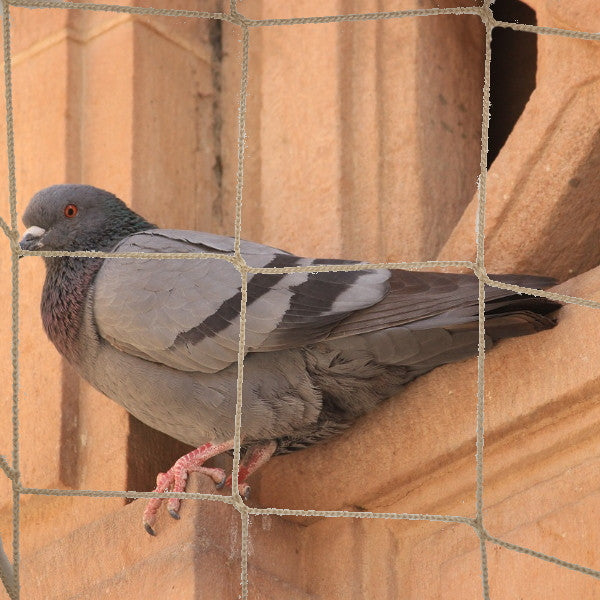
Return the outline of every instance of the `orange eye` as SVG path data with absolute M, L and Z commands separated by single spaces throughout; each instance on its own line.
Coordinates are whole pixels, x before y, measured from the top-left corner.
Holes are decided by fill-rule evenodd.
M 69 204 L 65 206 L 64 210 L 64 214 L 67 218 L 71 218 L 75 217 L 78 211 L 78 209 L 76 205 L 72 204 Z

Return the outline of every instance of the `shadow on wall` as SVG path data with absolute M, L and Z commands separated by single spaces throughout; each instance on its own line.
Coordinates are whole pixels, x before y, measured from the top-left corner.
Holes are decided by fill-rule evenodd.
M 537 51 L 537 34 L 522 32 L 506 28 L 495 28 L 492 33 L 490 76 L 490 92 L 491 114 L 489 126 L 489 140 L 487 162 L 488 170 L 499 153 L 524 109 L 536 85 Z M 524 3 L 517 0 L 497 0 L 492 6 L 494 16 L 497 20 L 537 26 L 536 12 Z
M 482 93 L 484 82 L 484 62 L 485 28 L 477 16 L 450 15 L 419 20 L 417 42 L 418 77 L 416 81 L 419 131 L 418 135 L 423 197 L 421 202 L 422 222 L 430 224 L 418 255 L 423 260 L 436 258 L 475 194 L 480 167 Z M 536 86 L 537 54 L 537 38 L 535 34 L 497 27 L 493 32 L 490 83 L 491 110 L 487 164 L 489 168 L 509 137 Z M 492 9 L 497 20 L 537 25 L 536 12 L 525 3 L 515 0 L 496 0 Z

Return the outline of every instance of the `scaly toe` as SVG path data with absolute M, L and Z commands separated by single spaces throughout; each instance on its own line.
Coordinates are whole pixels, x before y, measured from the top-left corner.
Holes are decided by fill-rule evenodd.
M 156 491 L 165 491 L 173 482 L 174 478 L 172 473 L 169 471 L 165 473 L 158 473 L 156 479 Z
M 157 474 L 155 492 L 160 494 L 169 490 L 176 493 L 185 492 L 189 472 L 197 472 L 209 476 L 220 488 L 224 485 L 226 478 L 225 472 L 220 468 L 203 467 L 205 461 L 231 448 L 233 444 L 232 440 L 218 445 L 208 443 L 185 455 L 176 461 L 174 465 L 166 472 Z M 150 498 L 143 513 L 143 525 L 148 534 L 156 535 L 153 526 L 157 519 L 157 513 L 163 502 L 163 498 Z M 179 510 L 181 503 L 180 498 L 168 498 L 166 509 L 172 518 L 179 519 Z
M 153 526 L 156 520 L 157 513 L 159 508 L 162 503 L 162 499 L 158 498 L 151 498 L 147 503 L 144 511 L 142 520 L 145 530 L 151 535 L 156 535 Z
M 220 468 L 209 468 L 203 467 L 195 470 L 208 476 L 215 482 L 217 489 L 221 489 L 222 488 L 226 479 L 226 475 L 224 470 Z

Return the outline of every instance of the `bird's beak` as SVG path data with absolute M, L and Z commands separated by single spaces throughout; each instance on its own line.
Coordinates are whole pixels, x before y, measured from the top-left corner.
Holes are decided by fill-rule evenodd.
M 44 246 L 39 239 L 45 234 L 46 230 L 40 227 L 36 226 L 32 226 L 26 230 L 24 234 L 19 243 L 19 245 L 22 250 L 39 250 Z

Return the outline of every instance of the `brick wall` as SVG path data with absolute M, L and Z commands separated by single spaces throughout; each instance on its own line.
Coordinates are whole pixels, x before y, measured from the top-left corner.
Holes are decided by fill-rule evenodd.
M 479 170 L 485 30 L 477 16 L 446 16 L 378 21 L 251 28 L 243 222 L 243 236 L 308 255 L 390 261 L 475 258 L 476 182 Z M 241 29 L 224 21 L 11 7 L 17 191 L 20 212 L 37 189 L 56 182 L 84 182 L 112 190 L 150 220 L 165 226 L 232 234 L 234 221 Z M 594 341 L 600 336 L 598 311 L 572 304 L 562 309 L 558 328 L 501 344 L 486 358 L 485 524 L 492 536 L 600 570 L 599 535 L 594 516 L 600 508 L 599 440 L 600 360 Z M 489 272 L 534 272 L 557 276 L 564 294 L 600 300 L 600 242 L 597 200 L 600 189 L 600 42 L 540 34 L 530 66 L 536 86 L 490 168 L 487 185 L 486 263 Z M 434 370 L 332 442 L 272 461 L 253 480 L 252 506 L 475 516 L 476 360 Z M 141 501 L 125 505 L 122 499 L 24 495 L 21 500 L 22 598 L 237 598 L 239 593 L 240 516 L 221 503 L 184 501 L 179 522 L 161 515 L 156 539 L 141 529 Z M 361 519 L 287 518 L 269 516 L 250 519 L 250 598 L 420 598 L 481 598 L 479 539 L 466 524 Z M 44 273 L 40 259 L 20 260 L 21 369 L 20 444 L 23 485 L 37 488 L 151 490 L 156 472 L 168 468 L 186 447 L 145 427 L 76 377 L 43 335 L 38 308 Z M 592 578 L 488 543 L 491 588 L 493 598 L 600 598 L 600 583 Z M 312 0 L 244 0 L 238 9 L 251 18 L 305 16 L 462 5 L 467 2 Z M 583 31 L 600 31 L 595 1 L 529 0 L 537 25 Z M 11 456 L 10 288 L 5 284 L 0 329 L 0 454 Z M 0 476 L 0 537 L 10 549 L 12 496 L 8 478 Z M 218 0 L 182 0 L 176 8 L 222 10 Z M 0 236 L 0 275 L 10 282 L 10 247 Z M 205 479 L 192 477 L 188 490 L 213 492 Z M 519 46 L 529 33 L 516 33 L 511 44 Z M 0 215 L 8 220 L 8 202 L 3 201 Z M 491 110 L 503 111 L 502 98 Z M 151 6 L 173 7 L 165 0 Z

